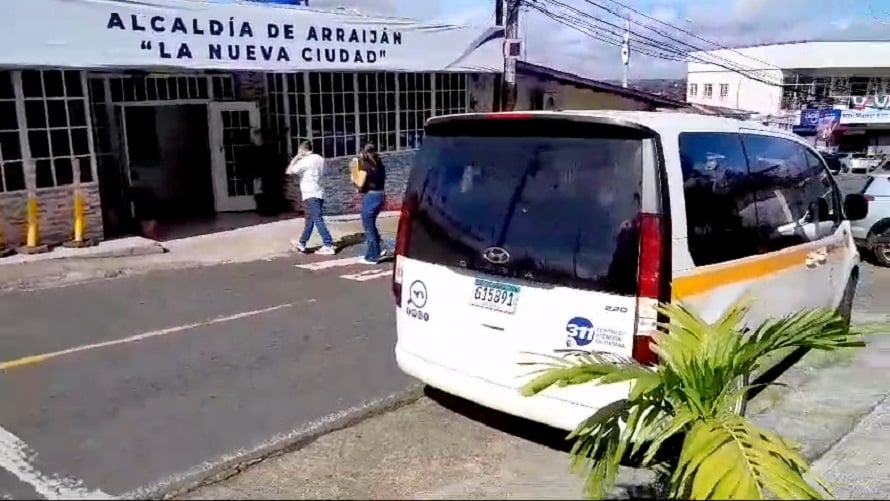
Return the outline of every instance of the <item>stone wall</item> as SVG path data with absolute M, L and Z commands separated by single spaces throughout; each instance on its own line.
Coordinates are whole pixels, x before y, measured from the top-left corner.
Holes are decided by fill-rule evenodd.
M 73 185 L 53 188 L 37 189 L 37 195 L 39 215 L 39 234 L 41 243 L 52 246 L 61 244 L 72 239 L 74 226 L 73 199 Z M 3 241 L 7 247 L 14 247 L 24 244 L 27 233 L 27 193 L 23 191 L 8 193 L 0 193 L 0 229 Z M 87 237 L 94 240 L 102 240 L 104 233 L 102 222 L 101 207 L 98 183 L 81 184 L 81 191 L 84 197 L 85 231 Z
M 351 157 L 327 159 L 323 184 L 326 193 L 325 200 L 325 213 L 331 215 L 354 214 L 360 212 L 360 197 L 351 184 L 348 165 Z M 387 178 L 385 190 L 386 194 L 386 200 L 384 210 L 399 210 L 415 153 L 414 149 L 390 153 L 382 153 L 381 157 L 386 167 Z M 297 179 L 292 177 L 287 184 L 286 195 L 294 208 L 299 210 L 301 206 L 301 197 Z

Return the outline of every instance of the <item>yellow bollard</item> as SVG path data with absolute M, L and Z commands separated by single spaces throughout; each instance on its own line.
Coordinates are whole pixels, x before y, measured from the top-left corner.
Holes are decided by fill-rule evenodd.
M 39 209 L 38 202 L 35 196 L 29 195 L 27 203 L 27 228 L 26 245 L 17 249 L 17 252 L 21 254 L 36 254 L 48 252 L 48 246 L 41 244 L 39 234 Z
M 73 240 L 62 244 L 66 247 L 73 248 L 79 248 L 88 247 L 93 245 L 92 241 L 84 237 L 85 222 L 84 211 L 84 201 L 82 196 L 78 189 L 75 187 L 74 198 L 74 231 Z

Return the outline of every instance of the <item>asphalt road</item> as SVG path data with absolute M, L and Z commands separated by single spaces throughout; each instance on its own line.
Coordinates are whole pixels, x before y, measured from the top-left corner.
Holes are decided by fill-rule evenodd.
M 346 409 L 359 407 L 408 387 L 412 383 L 394 365 L 394 316 L 386 265 L 372 266 L 353 264 L 318 270 L 299 269 L 293 264 L 325 260 L 311 256 L 152 274 L 53 289 L 0 295 L 0 431 L 0 498 L 62 497 L 140 494 L 270 440 L 317 426 Z

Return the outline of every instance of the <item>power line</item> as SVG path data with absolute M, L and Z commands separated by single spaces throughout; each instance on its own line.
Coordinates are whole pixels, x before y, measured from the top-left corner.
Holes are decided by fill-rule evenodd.
M 637 37 L 636 42 L 659 49 L 656 51 L 636 49 L 636 52 L 661 59 L 676 61 L 692 61 L 711 64 L 742 75 L 749 79 L 773 86 L 781 86 L 781 84 L 774 81 L 770 81 L 751 74 L 751 70 L 726 59 L 726 64 L 704 59 L 699 56 L 694 56 L 683 50 L 647 36 L 632 32 Z M 576 16 L 564 13 L 558 14 L 551 12 L 538 3 L 544 0 L 526 0 L 526 3 L 548 17 L 598 40 L 615 45 L 621 44 L 613 39 L 605 39 L 599 31 L 603 31 L 620 37 L 620 33 L 581 20 Z M 557 0 L 545 0 L 548 2 L 607 26 L 614 28 L 621 29 L 618 25 L 602 19 L 568 5 Z
M 723 63 L 723 65 L 700 56 L 692 56 L 688 50 L 682 49 L 661 40 L 657 40 L 648 36 L 633 32 L 634 35 L 646 45 L 652 45 L 678 55 L 688 60 L 715 65 L 725 69 L 739 73 L 751 78 L 752 68 L 744 66 L 736 62 L 711 54 L 707 55 Z M 616 24 L 607 21 L 557 0 L 542 0 L 559 6 L 565 9 L 591 19 L 597 22 L 616 28 L 622 28 Z M 703 52 L 700 48 L 675 38 L 647 25 L 641 26 L 655 32 L 669 40 L 674 41 L 691 48 L 698 52 Z M 584 0 L 588 3 L 598 7 L 617 17 L 622 18 L 621 14 L 590 0 Z M 766 82 L 762 75 L 757 75 L 760 80 L 771 85 L 777 85 L 777 82 Z M 641 24 L 635 20 L 634 24 Z
M 743 53 L 735 49 L 724 46 L 718 43 L 704 38 L 692 32 L 679 27 L 667 22 L 646 14 L 623 3 L 616 0 L 605 0 L 611 3 L 617 5 L 626 10 L 634 13 L 641 17 L 651 20 L 675 30 L 712 45 L 720 49 L 730 51 L 741 56 L 777 69 L 782 69 L 774 64 Z M 587 3 L 604 8 L 591 0 L 585 0 Z

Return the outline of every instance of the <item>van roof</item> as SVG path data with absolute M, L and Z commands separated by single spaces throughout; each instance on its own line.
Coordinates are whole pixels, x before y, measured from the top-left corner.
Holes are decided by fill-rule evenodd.
M 684 132 L 737 132 L 741 129 L 766 132 L 773 134 L 782 135 L 799 142 L 802 140 L 796 135 L 777 128 L 763 125 L 757 122 L 740 120 L 732 118 L 676 112 L 629 111 L 621 110 L 575 110 L 553 111 L 522 111 L 491 113 L 471 113 L 452 115 L 447 115 L 431 118 L 428 123 L 446 121 L 460 117 L 471 117 L 480 118 L 492 116 L 527 115 L 532 115 L 536 117 L 558 117 L 567 118 L 574 117 L 599 118 L 623 121 L 648 128 L 661 135 L 678 134 Z

